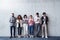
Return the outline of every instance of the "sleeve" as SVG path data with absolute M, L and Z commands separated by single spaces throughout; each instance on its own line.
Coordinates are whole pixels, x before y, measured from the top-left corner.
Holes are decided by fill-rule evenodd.
M 40 25 L 42 23 L 40 18 Z
M 11 24 L 11 17 L 9 21 Z
M 34 17 L 34 22 L 36 22 L 36 17 Z
M 16 20 L 16 23 L 18 23 L 18 20 Z
M 24 18 L 22 21 L 22 25 L 24 22 Z
M 18 27 L 18 20 L 16 20 L 16 27 Z
M 49 20 L 48 15 L 47 17 L 46 15 L 47 19 L 47 23 Z
M 41 21 L 43 21 L 43 17 L 41 17 Z
M 28 20 L 28 25 L 30 22 L 30 20 Z
M 20 24 L 22 28 L 23 26 L 23 21 L 21 19 L 21 23 Z
M 41 17 L 41 26 L 43 23 L 43 17 Z
M 16 21 L 17 17 L 16 19 L 15 17 L 15 23 Z

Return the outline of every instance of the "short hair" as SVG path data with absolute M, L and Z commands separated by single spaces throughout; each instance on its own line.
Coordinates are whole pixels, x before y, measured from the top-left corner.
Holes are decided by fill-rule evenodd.
M 10 13 L 13 14 L 15 13 Z
M 43 15 L 47 14 L 45 13 L 47 12 L 43 12 Z
M 39 15 L 38 11 L 36 14 L 37 15 Z

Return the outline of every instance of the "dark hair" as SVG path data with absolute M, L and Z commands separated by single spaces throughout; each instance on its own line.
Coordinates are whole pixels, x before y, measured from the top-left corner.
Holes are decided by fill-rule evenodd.
M 38 11 L 36 14 L 37 15 L 39 15 Z
M 27 19 L 27 15 L 24 15 L 24 19 L 26 17 Z
M 20 15 L 18 15 L 17 18 L 18 19 L 22 20 L 22 16 Z M 20 18 L 19 19 L 19 17 L 20 17 Z
M 12 14 L 14 14 L 13 12 Z
M 38 12 L 36 13 L 37 17 L 39 17 L 39 13 Z
M 45 13 L 47 12 L 43 12 L 43 15 L 47 14 Z
M 14 13 L 10 13 L 12 14 L 12 17 L 14 17 Z

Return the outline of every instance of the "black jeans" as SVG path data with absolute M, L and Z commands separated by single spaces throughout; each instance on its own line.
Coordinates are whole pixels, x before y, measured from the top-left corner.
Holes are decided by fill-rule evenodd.
M 18 35 L 21 35 L 22 33 L 22 27 L 18 27 Z
M 15 37 L 15 32 L 16 28 L 15 26 L 11 26 L 10 29 L 11 38 L 13 35 Z M 14 33 L 14 34 L 13 34 L 13 33 Z

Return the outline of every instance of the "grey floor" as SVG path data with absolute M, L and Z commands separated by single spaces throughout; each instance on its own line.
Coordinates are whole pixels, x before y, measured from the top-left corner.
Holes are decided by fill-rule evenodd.
M 47 38 L 14 38 L 4 37 L 0 37 L 0 40 L 60 40 L 60 37 L 50 37 L 46 39 Z

